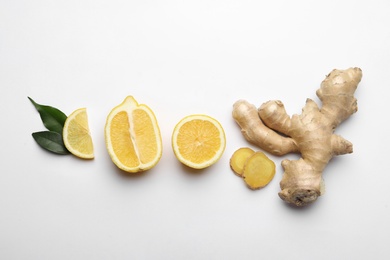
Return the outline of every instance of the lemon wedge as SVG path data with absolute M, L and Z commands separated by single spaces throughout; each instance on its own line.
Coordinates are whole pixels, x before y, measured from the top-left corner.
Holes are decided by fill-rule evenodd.
M 63 140 L 66 148 L 74 155 L 80 158 L 87 159 L 94 159 L 94 149 L 92 139 L 90 133 L 86 108 L 80 108 L 71 113 L 67 118 L 64 125 L 63 130 Z

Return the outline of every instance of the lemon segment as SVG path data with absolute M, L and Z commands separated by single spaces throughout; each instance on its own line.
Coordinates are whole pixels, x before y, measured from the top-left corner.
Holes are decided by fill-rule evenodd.
M 67 118 L 64 125 L 63 132 L 63 140 L 66 148 L 74 155 L 80 158 L 87 159 L 94 159 L 94 149 L 92 139 L 90 133 L 86 108 L 80 108 L 71 113 Z
M 220 123 L 215 119 L 209 116 L 197 114 L 199 115 L 191 115 L 184 118 L 175 126 L 172 136 L 172 147 L 175 155 L 180 162 L 194 169 L 202 169 L 211 166 L 219 160 L 225 150 L 226 140 L 224 131 Z

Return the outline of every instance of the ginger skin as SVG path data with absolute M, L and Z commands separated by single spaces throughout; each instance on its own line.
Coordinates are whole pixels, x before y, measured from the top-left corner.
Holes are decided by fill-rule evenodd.
M 281 101 L 268 101 L 258 108 L 244 100 L 237 101 L 233 107 L 233 117 L 241 129 L 243 135 L 248 141 L 273 154 L 278 155 L 299 152 L 303 156 L 298 160 L 283 160 L 282 165 L 284 172 L 280 185 L 281 190 L 279 194 L 280 198 L 297 206 L 304 206 L 315 201 L 323 192 L 322 172 L 333 156 L 352 153 L 352 144 L 339 135 L 334 134 L 335 128 L 350 116 L 357 111 L 357 102 L 354 93 L 362 77 L 362 72 L 360 68 L 350 68 L 346 70 L 334 70 L 325 77 L 316 93 L 322 103 L 321 109 L 313 100 L 308 99 L 300 115 L 288 116 Z

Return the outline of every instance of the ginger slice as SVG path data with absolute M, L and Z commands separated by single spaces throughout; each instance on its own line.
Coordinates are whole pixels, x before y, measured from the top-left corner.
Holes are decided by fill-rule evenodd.
M 233 171 L 237 176 L 242 177 L 244 169 L 245 162 L 256 152 L 250 148 L 246 147 L 243 148 L 240 148 L 234 152 L 230 160 L 230 166 Z
M 244 170 L 242 175 L 247 186 L 251 189 L 258 189 L 266 186 L 273 178 L 275 174 L 275 163 L 270 159 L 262 152 L 256 152 L 245 162 Z

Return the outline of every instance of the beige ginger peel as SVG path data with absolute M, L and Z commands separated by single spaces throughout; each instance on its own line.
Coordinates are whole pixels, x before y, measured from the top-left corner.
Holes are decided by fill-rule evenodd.
M 322 82 L 316 93 L 322 103 L 321 109 L 313 100 L 308 99 L 300 115 L 288 116 L 281 101 L 269 101 L 261 105 L 259 109 L 246 101 L 240 100 L 233 105 L 233 117 L 239 126 L 244 137 L 250 142 L 275 155 L 283 155 L 295 152 L 299 152 L 303 158 L 296 160 L 283 160 L 282 165 L 284 172 L 280 185 L 281 190 L 279 194 L 280 198 L 297 206 L 303 206 L 315 201 L 323 192 L 322 172 L 333 156 L 352 153 L 352 144 L 341 136 L 334 134 L 335 128 L 350 116 L 357 111 L 357 102 L 354 93 L 362 77 L 362 72 L 360 68 L 350 68 L 346 70 L 332 70 Z

